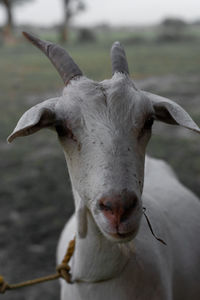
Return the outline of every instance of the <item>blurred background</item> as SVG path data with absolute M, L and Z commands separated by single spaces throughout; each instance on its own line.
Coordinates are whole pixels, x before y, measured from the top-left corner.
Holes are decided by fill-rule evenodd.
M 28 108 L 50 97 L 60 96 L 63 86 L 62 81 L 46 57 L 29 43 L 22 38 L 21 31 L 25 30 L 34 33 L 44 39 L 63 44 L 87 76 L 98 81 L 112 76 L 109 53 L 111 44 L 118 39 L 125 47 L 132 76 L 139 87 L 170 98 L 182 105 L 200 126 L 200 0 L 170 0 L 166 1 L 154 0 L 147 1 L 117 0 L 25 0 L 0 0 L 0 174 L 0 273 L 10 282 L 21 281 L 54 272 L 56 247 L 60 232 L 73 210 L 73 205 L 69 180 L 63 154 L 55 134 L 46 130 L 22 139 L 18 139 L 11 145 L 6 144 L 6 137 L 10 134 L 19 118 Z M 200 141 L 199 136 L 185 129 L 159 123 L 154 128 L 154 133 L 148 148 L 149 154 L 167 161 L 172 165 L 182 182 L 200 196 Z M 39 297 L 50 300 L 59 298 L 58 282 L 40 285 L 0 296 L 5 299 L 35 300 Z

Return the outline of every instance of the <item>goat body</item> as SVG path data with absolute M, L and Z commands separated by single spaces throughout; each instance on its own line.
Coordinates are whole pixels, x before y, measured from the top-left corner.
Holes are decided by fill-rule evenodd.
M 70 285 L 61 280 L 62 289 L 61 296 L 62 300 L 68 299 L 79 300 L 85 299 L 98 300 L 106 299 L 125 300 L 135 299 L 146 300 L 168 300 L 185 299 L 198 300 L 200 295 L 200 276 L 199 272 L 200 260 L 200 251 L 198 241 L 200 234 L 200 226 L 199 222 L 200 210 L 200 206 L 199 201 L 195 195 L 181 184 L 174 175 L 172 170 L 164 161 L 151 158 L 147 156 L 145 166 L 145 175 L 143 197 L 143 203 L 146 208 L 154 230 L 158 236 L 166 242 L 166 246 L 158 242 L 152 235 L 144 218 L 142 219 L 139 231 L 135 239 L 127 243 L 114 245 L 100 234 L 89 212 L 87 218 L 90 220 L 87 237 L 83 240 L 78 237 L 77 228 L 76 215 L 74 214 L 66 225 L 62 233 L 58 247 L 58 264 L 63 259 L 67 243 L 76 235 L 77 239 L 77 248 L 72 259 L 71 270 L 74 280 L 78 276 L 78 281 Z M 105 270 L 110 269 L 111 276 L 106 280 L 98 281 L 98 277 L 104 276 Z M 96 276 L 97 280 L 92 282 Z

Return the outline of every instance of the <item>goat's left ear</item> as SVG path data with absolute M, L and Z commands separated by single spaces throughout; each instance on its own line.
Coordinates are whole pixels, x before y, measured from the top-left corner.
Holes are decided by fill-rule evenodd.
M 59 98 L 53 98 L 36 105 L 24 113 L 18 122 L 17 125 L 12 133 L 8 138 L 7 140 L 9 143 L 13 141 L 16 137 L 20 137 L 29 135 L 34 133 L 43 128 L 45 128 L 50 127 L 54 125 L 56 120 L 55 110 L 55 106 Z
M 192 119 L 189 115 L 181 106 L 169 99 L 156 95 L 152 94 L 148 92 L 143 92 L 149 99 L 152 103 L 155 112 L 155 116 L 157 120 L 167 123 L 177 125 L 179 125 L 194 131 L 198 133 L 200 133 L 200 129 L 198 126 Z

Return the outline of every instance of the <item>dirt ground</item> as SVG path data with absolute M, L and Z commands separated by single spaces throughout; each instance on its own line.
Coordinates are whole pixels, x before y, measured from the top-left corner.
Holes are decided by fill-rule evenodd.
M 26 146 L 26 151 L 20 154 L 20 147 L 18 156 L 13 159 L 11 154 L 14 148 L 1 141 L 0 148 L 2 160 L 0 166 L 3 171 L 10 168 L 5 177 L 1 177 L 0 204 L 0 273 L 10 282 L 18 282 L 22 280 L 30 279 L 50 273 L 54 273 L 56 263 L 55 262 L 56 245 L 62 228 L 72 212 L 73 207 L 69 180 L 67 177 L 63 155 L 55 139 L 48 134 L 48 146 L 29 149 L 29 137 Z M 171 144 L 176 143 L 178 151 L 172 148 L 164 153 L 164 157 L 173 164 L 180 177 L 200 195 L 199 184 L 200 180 L 199 137 L 186 130 L 160 124 L 154 130 L 156 137 L 149 149 L 150 153 L 162 157 L 162 142 L 166 146 L 162 139 Z M 138 86 L 149 91 L 170 97 L 178 102 L 195 117 L 196 122 L 200 124 L 200 77 L 196 75 L 184 77 L 172 76 L 156 77 L 138 81 Z M 0 297 L 5 300 L 16 300 L 59 299 L 59 282 L 51 282 L 22 290 L 12 291 Z M 179 168 L 176 163 L 182 151 L 187 159 L 187 149 L 194 151 L 190 156 L 191 161 L 189 166 L 184 162 L 189 171 L 178 172 Z M 43 145 L 43 134 L 37 141 L 37 145 Z M 178 138 L 189 146 L 184 146 L 178 144 Z M 192 161 L 195 167 L 189 170 Z M 18 188 L 17 197 L 14 187 Z M 37 187 L 41 186 L 39 194 Z

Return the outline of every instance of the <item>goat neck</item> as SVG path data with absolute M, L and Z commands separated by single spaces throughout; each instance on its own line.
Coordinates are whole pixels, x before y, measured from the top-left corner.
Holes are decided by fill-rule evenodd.
M 128 248 L 126 244 L 116 244 L 104 237 L 98 228 L 91 214 L 87 208 L 82 217 L 79 208 L 83 209 L 83 205 L 79 205 L 76 208 L 76 246 L 72 264 L 72 275 L 74 281 L 95 282 L 107 280 L 117 276 L 125 267 L 128 261 L 128 257 L 126 254 Z M 78 193 L 74 191 L 75 202 L 80 204 L 81 200 L 82 201 Z M 84 237 L 80 236 L 80 227 L 83 228 L 87 227 L 87 231 Z

